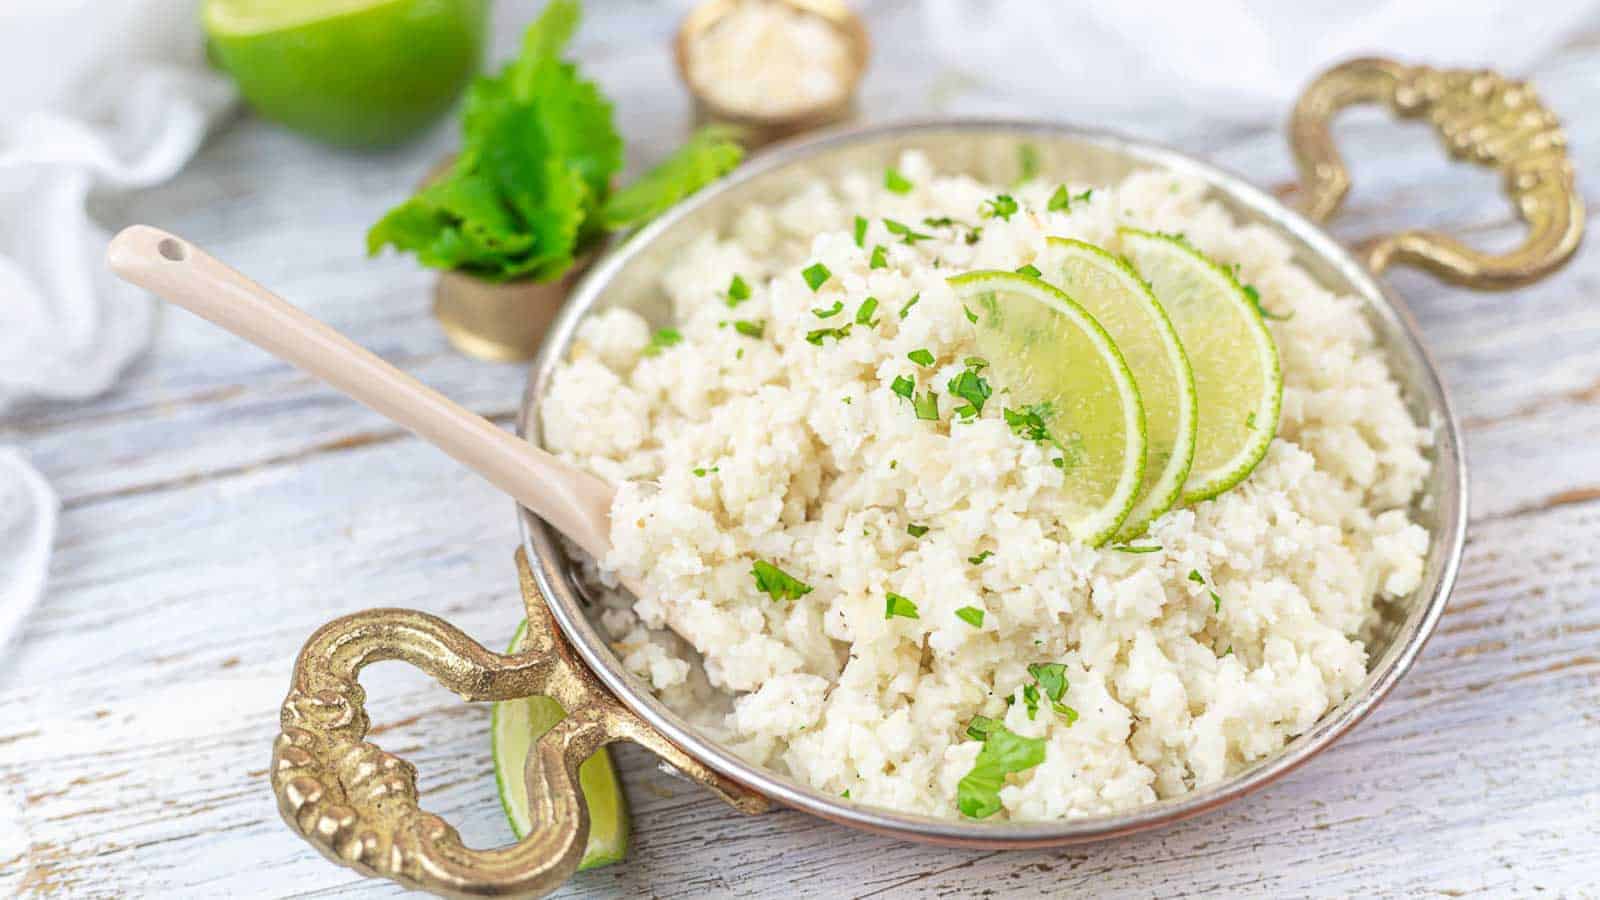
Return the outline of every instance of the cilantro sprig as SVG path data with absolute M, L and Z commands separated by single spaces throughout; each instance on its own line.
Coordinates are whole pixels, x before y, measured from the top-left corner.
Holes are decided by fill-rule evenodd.
M 755 581 L 757 590 L 768 594 L 774 601 L 797 600 L 801 597 L 812 592 L 813 588 L 809 585 L 783 571 L 773 564 L 764 560 L 755 560 L 751 573 Z
M 563 56 L 579 22 L 577 0 L 553 0 L 524 34 L 521 53 L 497 74 L 477 79 L 468 90 L 462 118 L 462 149 L 447 171 L 390 211 L 369 229 L 366 246 L 371 256 L 388 247 L 413 254 L 427 267 L 460 271 L 493 282 L 521 279 L 552 281 L 567 273 L 578 259 L 598 247 L 608 232 L 640 225 L 731 169 L 742 159 L 742 149 L 727 129 L 706 128 L 632 185 L 613 191 L 612 181 L 623 168 L 623 144 L 614 124 L 612 103 Z

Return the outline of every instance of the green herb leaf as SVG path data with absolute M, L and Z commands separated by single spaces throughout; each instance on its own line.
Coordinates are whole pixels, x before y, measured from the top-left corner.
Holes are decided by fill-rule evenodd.
M 1014 270 L 1020 274 L 1024 274 L 1036 278 L 1042 278 L 1042 272 L 1036 267 L 1030 264 L 1026 264 Z
M 906 318 L 910 311 L 920 300 L 920 293 L 914 295 L 899 311 L 898 316 L 902 320 Z
M 891 592 L 886 592 L 885 619 L 896 617 L 902 617 L 912 619 L 919 619 L 917 605 L 904 596 Z
M 937 421 L 939 416 L 936 394 L 931 390 L 919 393 L 913 398 L 913 408 L 917 419 Z
M 947 389 L 951 394 L 963 398 L 972 409 L 974 415 L 981 412 L 985 402 L 992 394 L 992 389 L 986 380 L 978 375 L 978 369 L 968 368 L 947 383 Z
M 821 346 L 825 338 L 832 337 L 837 341 L 849 336 L 852 327 L 850 323 L 836 328 L 825 328 L 813 330 L 807 333 L 805 340 L 814 345 Z
M 843 308 L 843 304 L 842 300 L 836 300 L 832 306 L 826 309 L 814 308 L 810 311 L 819 318 L 829 318 L 841 312 Z
M 1036 684 L 1030 683 L 1023 686 L 1022 692 L 1026 709 L 1027 718 L 1031 721 L 1036 718 L 1040 702 L 1040 693 Z
M 720 467 L 713 467 L 709 468 L 697 467 L 692 470 L 693 474 L 699 477 L 703 477 L 709 473 L 715 473 L 720 471 Z
M 733 274 L 726 292 L 726 302 L 729 307 L 734 307 L 750 298 L 752 290 L 740 274 Z
M 935 358 L 931 352 L 924 348 L 920 348 L 907 354 L 909 360 L 921 366 L 928 367 L 934 364 Z
M 975 715 L 965 728 L 965 735 L 974 740 L 984 741 L 998 723 L 995 719 L 980 715 Z
M 864 247 L 864 240 L 869 224 L 868 219 L 858 215 L 854 217 L 854 231 L 853 235 L 855 245 L 859 248 Z
M 831 272 L 823 263 L 817 262 L 809 266 L 802 271 L 803 278 L 812 292 L 816 292 L 831 276 Z
M 964 606 L 959 608 L 955 611 L 955 615 L 961 620 L 975 628 L 981 628 L 984 620 L 985 614 L 984 610 L 969 606 Z
M 875 245 L 871 253 L 869 263 L 869 269 L 880 269 L 887 268 L 886 249 L 883 245 Z
M 1051 437 L 1043 417 L 1051 414 L 1052 408 L 1048 402 L 1026 406 L 1020 410 L 1007 408 L 1002 411 L 1004 419 L 1013 432 L 1026 440 L 1039 442 L 1048 441 Z
M 993 551 L 986 550 L 974 556 L 968 557 L 968 562 L 974 565 L 980 565 L 985 561 L 995 555 Z
M 741 334 L 754 338 L 759 339 L 763 338 L 766 321 L 764 320 L 737 320 L 733 323 L 736 330 Z
M 1202 585 L 1206 583 L 1204 577 L 1199 573 L 1197 569 L 1191 569 L 1187 577 L 1189 581 Z
M 840 796 L 844 799 L 851 799 L 851 791 L 847 788 Z
M 1065 184 L 1060 184 L 1052 194 L 1047 203 L 1047 210 L 1052 212 L 1059 211 L 1069 211 L 1071 202 L 1070 194 Z
M 1052 702 L 1052 708 L 1054 712 L 1065 720 L 1065 724 L 1069 727 L 1075 723 L 1079 718 L 1079 714 L 1074 708 L 1058 702 Z
M 1159 552 L 1163 549 L 1160 545 L 1136 546 L 1129 544 L 1121 544 L 1110 547 L 1115 551 L 1132 554 L 1145 554 Z
M 632 184 L 610 195 L 600 212 L 601 225 L 608 230 L 636 227 L 655 218 L 674 205 L 736 167 L 743 157 L 743 151 L 732 128 L 709 126 L 694 133 L 684 145 Z
M 900 236 L 905 244 L 914 245 L 917 241 L 931 239 L 932 235 L 914 231 L 908 226 L 895 220 L 885 218 L 883 221 L 887 230 L 892 234 Z
M 1010 194 L 999 194 L 993 198 L 983 201 L 979 208 L 979 214 L 981 218 L 1000 218 L 1006 221 L 1020 209 L 1016 201 Z
M 875 297 L 868 296 L 862 303 L 856 312 L 854 318 L 854 323 L 871 327 L 879 323 L 871 318 L 880 303 Z
M 906 530 L 909 535 L 913 537 L 919 538 L 927 533 L 929 529 L 926 525 L 908 524 Z
M 1068 682 L 1065 672 L 1065 665 L 1061 663 L 1035 663 L 1029 665 L 1027 669 L 1029 673 L 1051 701 L 1060 701 L 1068 688 Z
M 989 366 L 988 361 L 982 357 L 974 356 L 968 356 L 963 361 L 964 365 L 976 371 L 978 371 Z
M 1209 592 L 1210 596 L 1214 603 L 1214 612 L 1219 613 L 1222 603 L 1221 597 L 1214 590 Z
M 964 315 L 970 323 L 976 324 L 979 317 L 963 304 Z
M 462 149 L 449 170 L 390 211 L 367 232 L 367 250 L 373 256 L 388 246 L 414 254 L 425 267 L 462 271 L 485 280 L 498 282 L 518 278 L 549 281 L 559 278 L 602 237 L 605 227 L 599 212 L 609 196 L 611 180 L 622 167 L 622 143 L 613 125 L 612 107 L 594 83 L 580 77 L 577 67 L 560 58 L 578 23 L 579 7 L 575 0 L 553 0 L 524 34 L 522 52 L 496 75 L 477 79 L 468 90 L 463 109 Z
M 915 388 L 915 383 L 911 380 L 903 376 L 896 376 L 891 385 L 891 391 L 902 398 L 909 400 L 912 398 Z
M 649 356 L 656 356 L 664 349 L 676 345 L 682 341 L 681 333 L 675 329 L 670 327 L 657 330 L 652 336 L 650 342 L 642 351 L 642 355 Z
M 891 192 L 900 195 L 905 195 L 913 189 L 914 184 L 893 168 L 886 168 L 884 178 L 884 187 Z
M 796 600 L 812 591 L 812 587 L 784 572 L 769 562 L 762 560 L 755 560 L 751 574 L 755 580 L 757 590 L 766 593 L 775 601 Z

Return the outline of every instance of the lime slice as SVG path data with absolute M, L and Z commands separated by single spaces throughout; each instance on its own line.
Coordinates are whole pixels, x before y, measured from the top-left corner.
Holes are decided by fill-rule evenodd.
M 990 365 L 989 375 L 998 389 L 1007 390 L 1007 408 L 1034 407 L 1061 453 L 1065 492 L 1075 509 L 1062 524 L 1074 538 L 1095 546 L 1113 536 L 1135 502 L 1145 462 L 1145 422 L 1138 389 L 1114 341 L 1092 316 L 1060 290 L 1026 274 L 980 270 L 949 279 L 959 299 L 976 318 L 977 348 Z
M 1108 332 L 1133 374 L 1145 414 L 1147 436 L 1144 474 L 1138 498 L 1114 537 L 1126 542 L 1142 535 L 1149 523 L 1173 506 L 1180 497 L 1195 450 L 1197 412 L 1194 377 L 1182 345 L 1161 305 L 1130 265 L 1102 249 L 1077 240 L 1050 237 L 1043 266 L 1046 279 L 1062 288 Z
M 534 742 L 564 717 L 565 711 L 554 699 L 542 696 L 496 702 L 493 707 L 491 725 L 491 746 L 499 797 L 514 834 L 520 840 L 534 829 L 523 771 L 526 757 Z M 590 817 L 590 828 L 587 844 L 579 869 L 588 869 L 620 861 L 626 856 L 629 833 L 629 822 L 624 795 L 607 749 L 603 747 L 580 766 L 579 778 Z M 520 648 L 526 628 L 524 621 L 514 635 L 508 652 L 515 652 Z
M 1283 383 L 1275 344 L 1259 312 L 1230 271 L 1193 249 L 1180 238 L 1123 228 L 1119 233 L 1123 248 L 1140 274 L 1147 279 L 1173 325 L 1193 367 L 1199 407 L 1196 452 L 1181 498 L 1186 504 L 1212 498 L 1242 481 L 1262 459 L 1277 429 Z
M 394 143 L 417 132 L 447 111 L 482 59 L 488 0 L 203 0 L 201 17 L 213 59 L 233 76 L 247 100 L 260 115 L 307 134 L 342 146 L 376 146 Z

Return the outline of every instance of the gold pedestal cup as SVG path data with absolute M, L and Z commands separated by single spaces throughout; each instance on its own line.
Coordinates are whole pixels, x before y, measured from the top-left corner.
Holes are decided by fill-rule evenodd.
M 1502 289 L 1534 281 L 1559 269 L 1580 243 L 1585 217 L 1559 125 L 1527 86 L 1484 72 L 1443 71 L 1366 58 L 1336 67 L 1313 81 L 1295 108 L 1288 133 L 1301 171 L 1305 216 L 1320 221 L 1336 211 L 1350 181 L 1329 134 L 1330 119 L 1349 104 L 1383 102 L 1400 115 L 1428 119 L 1454 156 L 1496 167 L 1529 232 L 1520 246 L 1500 255 L 1476 251 L 1443 234 L 1415 230 L 1363 243 L 1367 272 L 1324 233 L 1243 180 L 1167 149 L 1051 123 L 931 122 L 847 131 L 766 153 L 650 226 L 597 266 L 555 326 L 533 374 L 523 412 L 524 435 L 538 437 L 529 417 L 553 366 L 570 348 L 577 322 L 604 295 L 654 282 L 632 265 L 672 251 L 670 237 L 726 206 L 740 209 L 752 191 L 771 191 L 777 177 L 813 178 L 824 163 L 841 167 L 888 158 L 909 146 L 927 147 L 947 162 L 978 159 L 980 147 L 1014 153 L 1024 140 L 1066 167 L 1168 167 L 1204 177 L 1238 209 L 1275 225 L 1307 255 L 1299 261 L 1344 280 L 1366 301 L 1403 388 L 1433 431 L 1435 456 L 1424 516 L 1433 524 L 1423 583 L 1388 633 L 1360 690 L 1281 751 L 1214 786 L 1132 811 L 1067 821 L 986 823 L 924 817 L 850 803 L 750 765 L 696 733 L 624 673 L 584 617 L 558 545 L 541 523 L 524 513 L 525 546 L 516 557 L 530 629 L 523 653 L 493 654 L 435 616 L 397 609 L 370 610 L 333 621 L 312 635 L 298 658 L 273 755 L 271 779 L 284 820 L 329 859 L 362 872 L 448 896 L 490 896 L 549 893 L 576 871 L 589 829 L 576 771 L 580 762 L 605 743 L 628 739 L 648 748 L 743 813 L 764 810 L 769 798 L 852 827 L 937 844 L 998 848 L 1026 848 L 1087 842 L 1162 826 L 1241 798 L 1315 756 L 1369 713 L 1408 670 L 1443 612 L 1465 543 L 1466 483 L 1458 429 L 1436 374 L 1400 305 L 1371 276 L 1394 263 L 1413 265 L 1470 288 Z M 515 845 L 493 850 L 469 850 L 450 826 L 418 807 L 415 768 L 365 740 L 369 725 L 357 676 L 365 665 L 384 659 L 405 659 L 469 700 L 503 700 L 542 694 L 557 698 L 569 715 L 538 741 L 525 766 L 535 830 Z

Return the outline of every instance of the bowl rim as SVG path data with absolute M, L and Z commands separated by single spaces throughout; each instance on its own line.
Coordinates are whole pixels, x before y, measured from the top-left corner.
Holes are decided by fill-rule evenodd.
M 729 189 L 816 156 L 854 144 L 948 132 L 1065 138 L 1094 145 L 1153 168 L 1195 174 L 1236 203 L 1292 235 L 1344 277 L 1399 334 L 1420 365 L 1420 376 L 1413 385 L 1433 417 L 1436 431 L 1433 465 L 1443 467 L 1437 524 L 1429 543 L 1444 553 L 1434 578 L 1417 589 L 1427 593 L 1421 615 L 1411 614 L 1392 640 L 1386 666 L 1368 671 L 1363 688 L 1275 753 L 1216 784 L 1125 812 L 1066 819 L 991 823 L 932 817 L 846 801 L 744 760 L 690 726 L 625 671 L 583 611 L 554 533 L 525 508 L 517 507 L 520 532 L 540 593 L 580 658 L 626 706 L 673 743 L 723 775 L 779 803 L 854 828 L 920 842 L 976 848 L 1017 849 L 1089 842 L 1156 828 L 1204 813 L 1269 785 L 1318 755 L 1367 716 L 1409 671 L 1436 626 L 1455 583 L 1464 548 L 1468 513 L 1467 475 L 1459 426 L 1435 365 L 1408 310 L 1330 234 L 1238 174 L 1157 143 L 1056 121 L 956 117 L 914 119 L 867 126 L 847 126 L 776 145 L 757 154 L 721 181 L 696 194 L 631 235 L 583 276 L 551 327 L 530 370 L 515 424 L 518 436 L 537 439 L 531 413 L 557 364 L 566 356 L 579 323 L 620 270 L 664 233 Z

